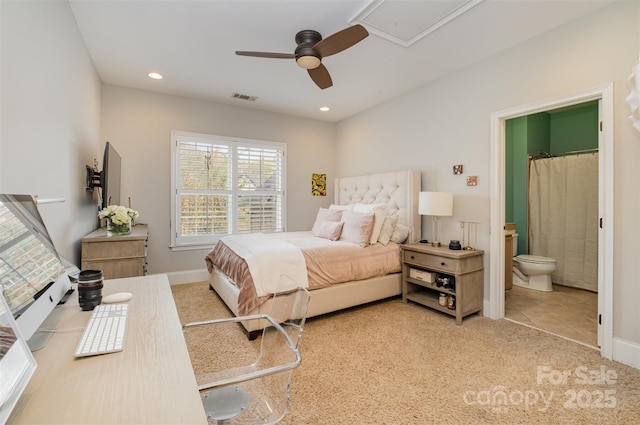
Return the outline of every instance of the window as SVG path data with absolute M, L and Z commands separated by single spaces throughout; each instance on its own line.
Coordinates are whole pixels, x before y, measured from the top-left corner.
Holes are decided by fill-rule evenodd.
M 284 206 L 285 163 L 284 158 L 286 144 L 244 139 L 233 139 L 216 136 L 172 131 L 172 219 L 171 223 L 172 247 L 177 249 L 189 247 L 200 248 L 213 245 L 221 237 L 230 234 L 284 232 L 285 215 Z

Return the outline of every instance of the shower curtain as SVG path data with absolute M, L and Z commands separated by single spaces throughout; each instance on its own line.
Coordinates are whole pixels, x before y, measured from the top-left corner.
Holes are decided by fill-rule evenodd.
M 568 156 L 536 159 L 530 160 L 529 181 L 529 253 L 557 259 L 557 269 L 552 275 L 552 281 L 558 284 L 585 289 L 597 292 L 598 286 L 597 278 L 598 274 L 598 153 L 590 153 Z

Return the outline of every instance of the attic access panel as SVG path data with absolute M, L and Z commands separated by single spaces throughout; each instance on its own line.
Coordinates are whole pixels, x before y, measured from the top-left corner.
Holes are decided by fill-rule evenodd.
M 409 47 L 414 43 L 460 16 L 485 0 L 441 0 L 419 1 L 398 1 L 374 0 L 367 7 L 351 20 L 351 24 L 361 23 L 373 34 L 405 47 Z

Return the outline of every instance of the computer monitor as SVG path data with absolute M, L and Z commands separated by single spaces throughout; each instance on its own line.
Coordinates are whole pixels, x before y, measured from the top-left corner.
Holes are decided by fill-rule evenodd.
M 18 327 L 32 351 L 43 347 L 52 335 L 53 329 L 40 329 L 51 312 L 70 291 L 71 283 L 38 210 L 35 200 L 29 195 L 16 195 L 0 194 L 0 288 Z
M 4 299 L 0 293 L 0 424 L 4 424 L 7 420 L 36 369 L 35 361 Z

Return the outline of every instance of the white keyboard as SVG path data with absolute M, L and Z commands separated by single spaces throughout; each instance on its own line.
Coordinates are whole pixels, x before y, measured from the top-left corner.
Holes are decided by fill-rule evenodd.
M 74 354 L 75 357 L 80 357 L 111 353 L 123 350 L 128 310 L 128 304 L 100 304 L 93 309 L 92 314 Z

